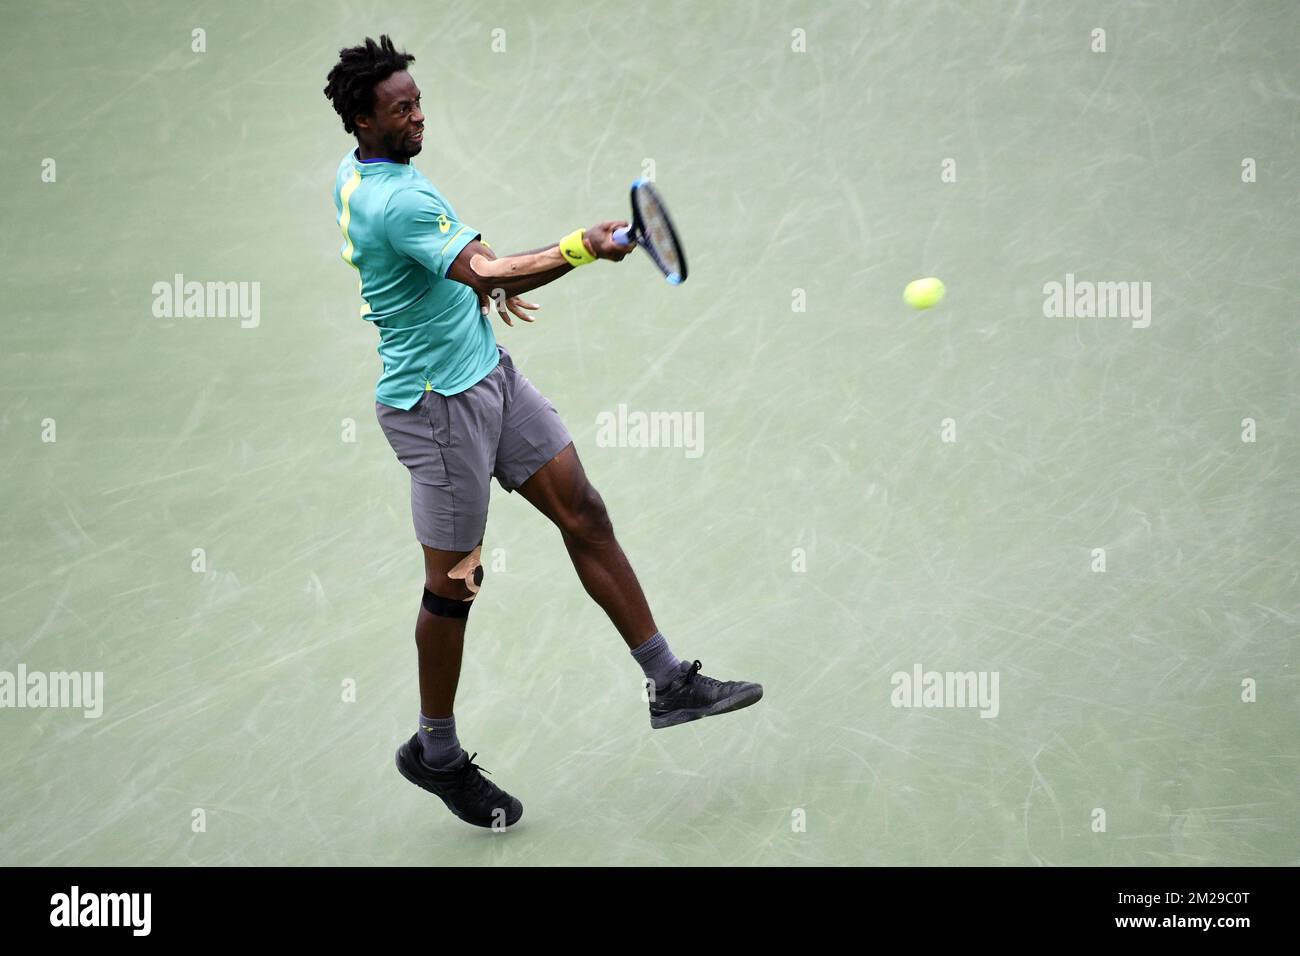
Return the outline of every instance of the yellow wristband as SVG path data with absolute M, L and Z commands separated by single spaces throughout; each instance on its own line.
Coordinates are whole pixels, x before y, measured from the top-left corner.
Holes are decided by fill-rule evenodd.
M 597 257 L 588 251 L 583 241 L 584 230 L 577 229 L 560 240 L 559 248 L 566 262 L 575 268 L 596 261 Z

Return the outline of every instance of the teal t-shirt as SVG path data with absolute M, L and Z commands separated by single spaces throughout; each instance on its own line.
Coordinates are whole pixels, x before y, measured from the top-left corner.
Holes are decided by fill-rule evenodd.
M 363 318 L 378 328 L 383 369 L 375 390 L 378 402 L 407 411 L 418 403 L 424 390 L 452 396 L 473 386 L 493 370 L 500 361 L 490 320 L 481 314 L 477 295 L 470 287 L 446 277 L 450 265 L 465 246 L 480 234 L 459 221 L 449 202 L 412 165 L 387 162 L 361 162 L 354 151 L 345 156 L 337 172 L 334 199 L 343 238 L 342 258 L 358 270 Z

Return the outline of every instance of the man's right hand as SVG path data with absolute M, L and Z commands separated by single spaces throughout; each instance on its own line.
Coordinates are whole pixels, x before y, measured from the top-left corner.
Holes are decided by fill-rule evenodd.
M 628 223 L 624 221 L 605 221 L 585 230 L 583 235 L 584 243 L 592 254 L 598 258 L 613 261 L 620 261 L 635 248 L 635 243 L 625 246 L 617 244 L 613 238 L 613 232 L 617 229 L 627 227 Z

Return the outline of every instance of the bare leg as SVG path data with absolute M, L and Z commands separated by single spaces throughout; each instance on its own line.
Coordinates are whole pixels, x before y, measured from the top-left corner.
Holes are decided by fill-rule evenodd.
M 461 667 L 466 620 L 432 615 L 421 605 L 416 624 L 421 713 L 430 718 L 451 717 Z M 424 548 L 426 575 L 425 587 L 434 593 L 454 600 L 463 600 L 471 595 L 463 581 L 451 579 L 446 574 L 469 553 Z
M 604 610 L 630 649 L 635 649 L 652 637 L 657 630 L 645 597 L 633 570 L 617 541 L 602 499 L 585 474 L 574 447 L 572 443 L 519 487 L 518 492 L 558 527 L 577 573 L 586 591 Z

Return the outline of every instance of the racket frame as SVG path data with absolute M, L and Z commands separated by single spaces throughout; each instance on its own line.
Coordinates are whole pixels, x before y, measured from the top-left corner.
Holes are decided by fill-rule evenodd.
M 614 239 L 621 245 L 628 245 L 629 237 L 645 249 L 670 284 L 679 285 L 687 278 L 688 272 L 685 254 L 679 237 L 666 206 L 654 185 L 649 179 L 642 177 L 633 182 L 630 189 L 630 195 L 633 217 L 633 221 L 630 227 L 614 231 Z M 643 189 L 649 189 L 650 195 L 658 206 L 663 218 L 663 223 L 677 251 L 680 264 L 680 272 L 672 269 L 664 263 L 654 245 L 646 242 L 647 234 L 637 197 L 638 192 Z

